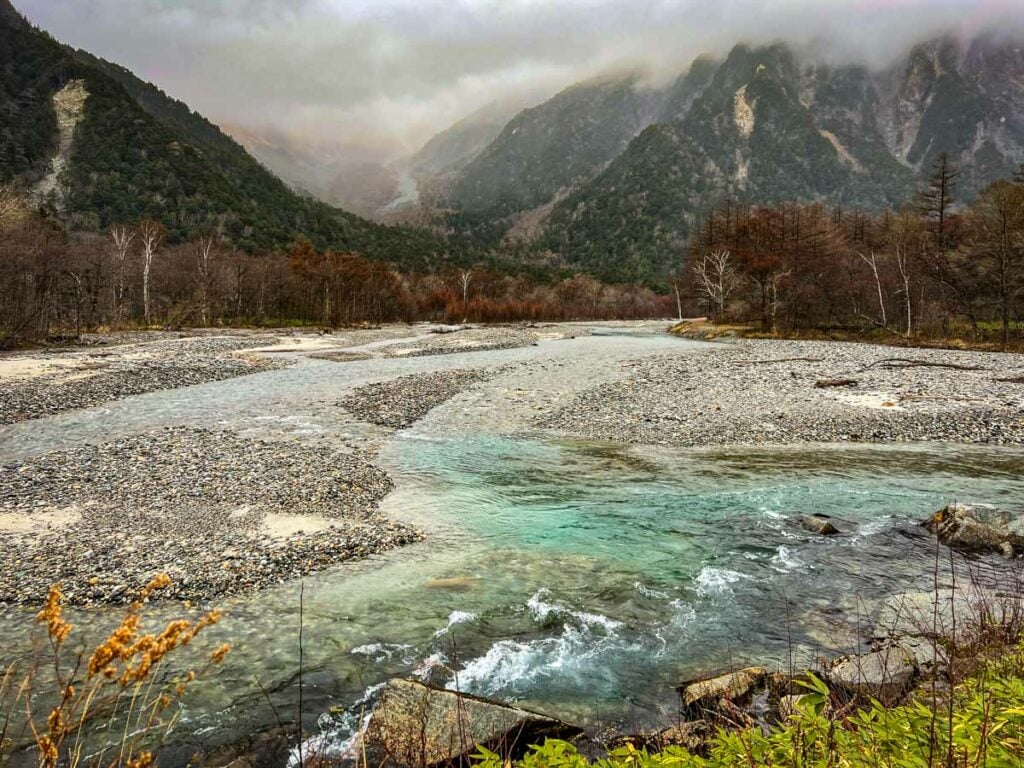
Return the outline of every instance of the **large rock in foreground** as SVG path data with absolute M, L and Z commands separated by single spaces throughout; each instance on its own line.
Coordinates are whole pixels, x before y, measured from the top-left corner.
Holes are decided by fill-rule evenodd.
M 529 746 L 549 738 L 574 739 L 582 734 L 582 730 L 545 715 L 409 680 L 392 680 L 388 684 L 371 718 L 365 737 L 365 744 L 376 765 L 415 766 L 433 766 L 460 763 L 460 759 L 472 754 L 481 746 L 513 759 L 526 752 Z
M 919 671 L 915 654 L 910 650 L 899 645 L 895 645 L 874 652 L 840 658 L 832 663 L 828 676 L 833 685 L 853 694 L 876 699 L 886 706 L 894 706 L 901 703 L 916 679 Z
M 841 533 L 836 527 L 828 516 L 817 514 L 799 517 L 799 525 L 806 531 L 824 536 L 832 536 Z
M 998 553 L 1011 557 L 1024 552 L 1024 516 L 990 508 L 956 503 L 952 503 L 935 513 L 922 524 L 928 530 L 937 535 L 941 542 L 960 551 L 975 553 Z
M 677 689 L 681 696 L 684 713 L 692 715 L 727 711 L 732 707 L 742 707 L 749 702 L 755 692 L 765 687 L 769 676 L 768 671 L 762 667 L 752 667 L 710 678 L 699 679 L 682 684 Z

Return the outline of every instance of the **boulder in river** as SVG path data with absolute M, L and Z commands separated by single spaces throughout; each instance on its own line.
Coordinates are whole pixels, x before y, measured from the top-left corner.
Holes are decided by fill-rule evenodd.
M 830 665 L 828 676 L 833 685 L 851 694 L 874 698 L 886 706 L 899 705 L 910 690 L 919 673 L 918 663 L 913 652 L 899 644 L 868 653 L 838 658 Z
M 389 682 L 369 722 L 364 743 L 375 764 L 403 766 L 429 766 L 458 764 L 481 746 L 513 759 L 525 753 L 530 745 L 539 743 L 548 738 L 573 739 L 583 734 L 581 729 L 542 714 L 427 685 L 417 681 L 396 679 Z
M 937 536 L 941 542 L 959 551 L 978 553 L 998 553 L 1011 556 L 1024 552 L 1024 515 L 1011 513 L 993 508 L 956 503 L 951 503 L 928 518 L 922 525 Z
M 834 525 L 828 516 L 819 514 L 811 515 L 799 517 L 799 523 L 802 528 L 810 532 L 825 536 L 832 536 L 840 533 L 839 529 Z
M 677 689 L 682 698 L 684 713 L 698 715 L 702 713 L 728 711 L 731 705 L 741 707 L 750 702 L 756 692 L 765 687 L 770 673 L 763 667 L 751 667 L 710 678 L 699 679 L 683 683 Z

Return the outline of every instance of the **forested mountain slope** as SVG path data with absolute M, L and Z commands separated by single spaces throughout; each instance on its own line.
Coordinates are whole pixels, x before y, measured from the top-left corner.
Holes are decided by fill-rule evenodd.
M 0 0 L 0 103 L 0 181 L 24 183 L 74 229 L 102 230 L 115 223 L 130 223 L 146 215 L 163 221 L 174 240 L 202 228 L 219 228 L 236 246 L 251 250 L 284 247 L 301 234 L 322 247 L 352 250 L 415 268 L 429 268 L 448 258 L 449 243 L 427 232 L 381 226 L 293 192 L 212 123 L 123 68 L 61 44 L 24 21 L 6 0 Z
M 823 201 L 833 205 L 873 210 L 906 202 L 941 152 L 947 152 L 963 171 L 957 193 L 967 203 L 992 181 L 1008 177 L 1024 158 L 1024 64 L 1019 46 L 982 37 L 965 46 L 946 38 L 915 47 L 904 63 L 886 72 L 873 73 L 860 66 L 832 67 L 803 64 L 787 46 L 735 47 L 681 117 L 650 126 L 600 174 L 577 187 L 553 208 L 538 246 L 605 278 L 651 280 L 671 269 L 693 229 L 713 204 L 728 198 L 766 204 L 784 201 Z

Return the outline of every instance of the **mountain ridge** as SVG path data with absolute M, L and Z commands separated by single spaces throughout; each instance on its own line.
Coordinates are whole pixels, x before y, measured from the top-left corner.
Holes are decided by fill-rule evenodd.
M 1019 44 L 984 32 L 967 41 L 944 35 L 912 47 L 899 62 L 878 70 L 862 64 L 831 65 L 803 58 L 784 42 L 765 45 L 736 44 L 723 60 L 700 57 L 668 86 L 647 96 L 654 106 L 622 150 L 572 176 L 553 170 L 546 178 L 530 179 L 533 188 L 490 209 L 466 203 L 465 187 L 487 188 L 480 164 L 465 167 L 455 181 L 450 201 L 457 212 L 474 215 L 478 232 L 489 226 L 493 237 L 518 230 L 515 217 L 530 219 L 535 250 L 571 267 L 585 269 L 604 279 L 658 281 L 666 276 L 702 215 L 727 196 L 767 204 L 789 201 L 818 202 L 870 210 L 899 205 L 909 199 L 940 153 L 947 152 L 961 166 L 960 197 L 966 203 L 991 182 L 1009 175 L 1024 158 L 1024 55 Z M 502 134 L 505 146 L 491 145 L 480 157 L 500 151 L 508 159 L 528 154 L 529 141 L 516 142 L 508 127 Z M 548 125 L 573 127 L 601 114 L 599 109 L 589 115 L 547 116 Z M 495 183 L 524 177 L 527 165 L 490 169 Z M 552 145 L 571 148 L 581 137 L 549 136 Z M 557 97 L 535 108 L 540 113 L 558 112 Z

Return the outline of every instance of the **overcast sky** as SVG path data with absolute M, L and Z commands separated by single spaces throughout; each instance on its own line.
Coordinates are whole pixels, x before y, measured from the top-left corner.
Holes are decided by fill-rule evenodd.
M 921 38 L 951 28 L 966 33 L 1022 15 L 1023 0 L 619 0 L 13 0 L 30 19 L 64 41 L 124 65 L 217 122 L 258 130 L 272 128 L 314 140 L 374 144 L 396 150 L 417 148 L 429 136 L 495 98 L 531 91 L 551 93 L 580 79 L 622 66 L 645 65 L 663 79 L 686 65 L 699 52 L 721 52 L 740 40 L 759 42 L 780 39 L 811 45 L 833 57 L 866 59 L 881 65 Z

